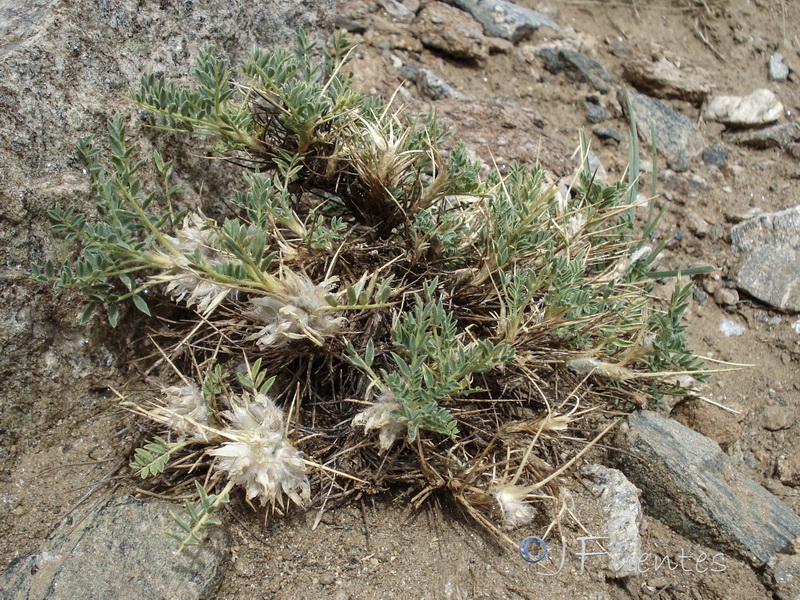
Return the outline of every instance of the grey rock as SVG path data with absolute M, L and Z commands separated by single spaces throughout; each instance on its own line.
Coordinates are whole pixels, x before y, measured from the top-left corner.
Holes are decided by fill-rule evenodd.
M 335 18 L 335 27 L 338 29 L 343 29 L 350 33 L 363 33 L 367 31 L 367 26 L 360 22 L 344 15 L 337 14 Z
M 719 167 L 724 166 L 727 162 L 728 157 L 730 153 L 730 150 L 724 146 L 720 145 L 713 145 L 706 148 L 703 154 L 703 159 L 706 164 L 713 165 Z
M 729 552 L 756 565 L 761 565 L 786 548 L 800 533 L 800 518 L 766 490 L 744 475 L 740 466 L 725 455 L 714 441 L 670 419 L 650 411 L 638 411 L 629 416 L 617 439 L 621 451 L 616 458 L 617 465 L 643 493 L 643 504 L 649 513 L 683 535 L 701 544 Z
M 402 3 L 397 0 L 379 0 L 380 4 L 389 16 L 394 20 L 401 23 L 409 23 L 415 19 L 415 12 L 411 10 Z
M 545 48 L 540 51 L 540 55 L 545 61 L 545 68 L 552 73 L 565 72 L 576 80 L 588 83 L 596 90 L 605 93 L 611 90 L 610 76 L 604 67 L 596 61 L 592 60 L 573 50 L 564 48 Z
M 610 142 L 614 144 L 618 144 L 622 141 L 623 135 L 619 132 L 612 128 L 608 127 L 596 127 L 593 131 L 594 135 L 605 142 Z
M 416 83 L 419 90 L 422 95 L 432 100 L 439 100 L 450 97 L 455 98 L 462 98 L 463 96 L 446 81 L 428 69 L 422 68 L 417 71 Z
M 715 121 L 734 126 L 744 126 L 761 125 L 774 122 L 781 118 L 784 108 L 773 92 L 767 89 L 758 89 L 746 96 L 717 96 L 710 99 L 703 110 L 703 114 L 706 119 Z
M 587 120 L 591 123 L 599 123 L 608 119 L 608 113 L 604 107 L 595 103 L 586 101 L 585 104 L 587 115 Z
M 639 558 L 642 554 L 641 536 L 639 531 L 642 511 L 639 499 L 639 490 L 618 470 L 599 465 L 587 465 L 581 469 L 580 475 L 592 481 L 592 493 L 601 499 L 606 516 L 605 533 L 608 538 L 607 544 L 609 575 L 613 578 L 621 578 L 637 574 Z
M 681 171 L 688 169 L 688 161 L 697 156 L 703 151 L 705 144 L 699 129 L 694 122 L 684 115 L 675 111 L 663 103 L 648 96 L 630 90 L 629 97 L 639 137 L 647 146 L 651 145 L 651 129 L 655 130 L 655 142 L 659 150 L 666 158 L 671 169 Z M 627 113 L 628 107 L 623 95 L 620 100 Z
M 153 134 L 139 118 L 141 110 L 125 98 L 146 70 L 188 85 L 200 47 L 209 42 L 237 68 L 255 47 L 290 47 L 298 31 L 306 28 L 315 40 L 326 41 L 333 25 L 334 0 L 266 0 L 259 2 L 230 2 L 225 0 L 145 2 L 134 0 L 59 2 L 40 0 L 0 0 L 0 231 L 0 245 L 3 249 L 0 278 L 0 369 L 5 379 L 0 427 L 5 433 L 0 443 L 9 447 L 22 438 L 33 440 L 61 419 L 82 419 L 98 409 L 96 402 L 73 401 L 95 383 L 109 384 L 117 371 L 93 359 L 88 351 L 101 342 L 126 347 L 124 330 L 110 338 L 100 318 L 89 329 L 78 324 L 82 302 L 76 294 L 55 292 L 30 280 L 30 263 L 43 264 L 48 258 L 59 264 L 70 256 L 70 247 L 51 235 L 47 211 L 59 204 L 72 204 L 91 213 L 93 205 L 89 179 L 74 147 L 79 137 L 92 134 L 104 142 L 107 119 L 118 113 L 126 119 L 130 140 L 138 140 L 145 156 L 153 151 Z M 193 157 L 202 148 L 176 150 L 161 138 L 157 142 L 165 158 L 175 161 L 182 188 L 176 199 L 184 206 L 232 193 L 227 185 L 241 174 L 235 167 Z
M 768 563 L 765 572 L 777 600 L 798 600 L 800 597 L 800 556 L 796 555 L 780 554 L 772 558 Z
M 169 513 L 177 507 L 165 501 L 143 502 L 129 496 L 110 500 L 98 508 L 93 507 L 63 523 L 47 540 L 38 553 L 19 559 L 10 565 L 0 580 L 0 595 L 7 600 L 46 598 L 50 600 L 106 600 L 112 598 L 116 600 L 191 600 L 210 597 L 221 577 L 228 553 L 229 539 L 220 527 L 211 533 L 202 545 L 187 548 L 180 554 L 175 555 L 176 543 L 165 536 L 165 531 L 175 531 L 177 527 Z
M 800 311 L 800 205 L 781 211 L 762 215 L 742 222 L 731 228 L 732 249 L 742 255 L 734 272 L 734 280 L 738 288 L 766 303 L 779 309 Z
M 786 64 L 783 56 L 779 53 L 773 53 L 770 57 L 768 63 L 768 69 L 769 79 L 773 81 L 786 81 L 789 74 L 789 68 Z
M 729 135 L 727 138 L 734 142 L 745 146 L 757 148 L 766 148 L 779 147 L 789 150 L 800 141 L 800 119 L 778 124 L 754 131 Z
M 548 27 L 556 32 L 560 31 L 558 25 L 546 14 L 519 6 L 506 0 L 452 0 L 453 4 L 470 13 L 483 27 L 490 36 L 497 37 L 517 42 L 542 27 Z

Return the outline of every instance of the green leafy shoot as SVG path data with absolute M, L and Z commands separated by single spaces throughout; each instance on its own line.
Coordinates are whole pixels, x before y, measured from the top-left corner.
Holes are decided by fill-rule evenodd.
M 218 510 L 220 506 L 230 501 L 229 494 L 234 485 L 233 481 L 229 481 L 220 494 L 210 496 L 196 479 L 195 486 L 199 502 L 195 504 L 188 500 L 183 503 L 187 516 L 179 516 L 175 512 L 171 512 L 174 521 L 184 533 L 178 534 L 167 532 L 167 536 L 179 544 L 175 554 L 181 553 L 185 547 L 197 545 L 202 542 L 203 533 L 207 528 L 218 526 L 222 523 L 213 516 Z
M 192 442 L 175 443 L 171 444 L 167 442 L 159 436 L 155 436 L 154 441 L 147 443 L 135 451 L 133 462 L 130 463 L 130 467 L 137 470 L 142 479 L 158 475 L 164 472 L 167 466 L 169 461 L 174 453 L 189 445 Z

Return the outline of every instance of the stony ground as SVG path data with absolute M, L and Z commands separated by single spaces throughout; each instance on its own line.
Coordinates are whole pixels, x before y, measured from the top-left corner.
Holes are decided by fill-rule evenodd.
M 518 2 L 546 13 L 561 31 L 543 27 L 520 41 L 484 37 L 476 23 L 448 4 L 404 2 L 411 16 L 392 3 L 348 0 L 338 3 L 339 24 L 351 30 L 351 39 L 359 43 L 352 65 L 361 88 L 415 107 L 432 102 L 456 130 L 488 161 L 541 160 L 558 176 L 568 176 L 572 168 L 567 157 L 584 129 L 609 181 L 623 177 L 627 165 L 627 121 L 619 95 L 645 66 L 665 59 L 687 77 L 664 102 L 687 118 L 703 138 L 703 147 L 722 146 L 728 156 L 659 157 L 660 193 L 667 210 L 657 234 L 672 237 L 661 265 L 671 269 L 711 263 L 718 271 L 696 279 L 696 292 L 687 320 L 692 343 L 700 355 L 753 367 L 717 375 L 702 395 L 727 409 L 696 399 L 674 406 L 673 417 L 717 441 L 742 470 L 796 512 L 800 511 L 800 356 L 798 314 L 753 297 L 735 277 L 743 256 L 734 251 L 731 230 L 747 218 L 800 205 L 798 134 L 784 143 L 758 149 L 735 142 L 743 134 L 703 116 L 702 97 L 723 94 L 744 95 L 761 88 L 771 89 L 783 105 L 779 122 L 790 123 L 800 109 L 800 5 L 791 1 L 739 0 L 612 2 Z M 579 536 L 596 534 L 602 527 L 603 513 L 584 478 L 576 477 L 568 488 L 573 512 L 561 519 L 568 557 L 555 577 L 543 572 L 558 570 L 558 562 L 542 567 L 525 563 L 512 551 L 498 547 L 450 506 L 432 504 L 418 513 L 406 510 L 403 494 L 363 499 L 354 505 L 263 522 L 263 517 L 235 506 L 231 517 L 233 557 L 213 598 L 541 598 L 633 598 L 746 600 L 796 597 L 769 582 L 763 571 L 726 555 L 723 569 L 655 569 L 624 581 L 611 580 L 589 557 L 583 567 L 575 554 L 580 548 Z M 97 397 L 98 414 L 90 421 L 53 428 L 48 440 L 25 452 L 3 485 L 3 498 L 13 532 L 1 542 L 3 563 L 36 551 L 55 523 L 114 468 L 125 447 L 118 414 L 102 410 L 103 398 Z M 717 554 L 678 535 L 651 517 L 644 517 L 642 546 L 656 556 Z M 549 63 L 544 48 L 571 50 L 600 64 L 608 72 L 600 83 L 578 70 Z M 790 69 L 788 81 L 770 81 L 767 60 L 779 51 Z M 637 80 L 638 89 L 651 95 L 667 94 L 664 81 L 648 86 Z M 780 268 L 764 262 L 763 280 Z M 134 483 L 121 477 L 118 490 L 129 491 Z M 545 532 L 518 531 L 519 538 Z M 600 450 L 590 460 L 603 462 Z

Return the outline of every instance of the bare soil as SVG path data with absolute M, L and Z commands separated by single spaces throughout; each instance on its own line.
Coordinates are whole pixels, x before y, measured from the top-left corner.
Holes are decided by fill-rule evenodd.
M 693 556 L 680 568 L 659 567 L 622 582 L 607 577 L 600 559 L 587 556 L 583 569 L 578 556 L 581 536 L 602 535 L 603 512 L 578 475 L 565 487 L 572 513 L 561 515 L 562 530 L 551 539 L 564 538 L 568 554 L 558 574 L 562 550 L 556 542 L 548 560 L 536 565 L 523 562 L 513 550 L 499 546 L 451 505 L 434 502 L 419 511 L 408 510 L 408 497 L 400 489 L 387 496 L 365 497 L 348 506 L 269 519 L 233 502 L 228 520 L 234 536 L 233 558 L 216 598 L 517 598 L 630 598 L 745 600 L 774 597 L 753 568 L 728 556 L 718 557 L 723 569 L 696 564 L 698 555 L 714 556 L 718 550 L 698 547 L 647 516 L 643 522 L 644 550 L 658 556 Z M 703 395 L 736 411 L 732 413 L 699 400 L 688 401 L 674 410 L 677 419 L 717 440 L 745 471 L 795 511 L 800 511 L 800 373 L 800 335 L 790 327 L 799 316 L 776 311 L 742 294 L 738 299 L 722 290 L 733 289 L 728 277 L 737 260 L 730 247 L 730 226 L 745 216 L 798 205 L 799 159 L 777 149 L 757 150 L 732 146 L 727 166 L 721 169 L 693 161 L 691 171 L 709 182 L 710 188 L 687 193 L 674 190 L 664 197 L 669 206 L 658 233 L 673 236 L 662 264 L 666 269 L 712 263 L 719 271 L 695 280 L 699 293 L 686 318 L 696 352 L 716 360 L 754 364 L 746 369 L 716 375 Z M 562 27 L 562 36 L 579 40 L 578 48 L 620 80 L 626 52 L 651 52 L 709 71 L 714 93 L 745 94 L 762 87 L 772 88 L 793 116 L 800 108 L 800 41 L 800 4 L 786 0 L 673 1 L 663 0 L 620 2 L 591 1 L 537 3 L 532 0 L 518 0 L 521 5 L 548 11 Z M 56 425 L 21 441 L 12 451 L 15 461 L 0 482 L 1 514 L 0 567 L 36 549 L 57 522 L 100 483 L 101 493 L 134 491 L 135 479 L 117 474 L 120 460 L 127 462 L 131 435 L 136 427 L 132 419 L 111 408 L 93 373 L 73 372 L 65 362 L 65 397 L 82 398 L 91 408 L 66 414 Z M 428 67 L 465 94 L 480 99 L 505 98 L 540 115 L 546 133 L 576 147 L 579 129 L 590 130 L 583 101 L 597 95 L 588 86 L 548 72 L 523 49 L 554 38 L 553 31 L 542 28 L 530 39 L 491 55 L 482 64 L 467 64 L 424 49 L 415 41 L 413 26 L 392 22 L 375 1 L 347 0 L 340 3 L 340 12 L 368 26 L 367 34 L 351 36 L 361 43 L 352 66 L 363 89 L 389 97 L 401 83 L 415 96 L 415 84 L 404 81 L 396 66 L 413 62 Z M 612 179 L 623 177 L 627 162 L 627 142 L 607 147 L 594 138 L 591 144 Z M 708 144 L 721 143 L 722 126 L 701 121 L 698 106 L 677 99 L 668 103 L 699 123 Z M 781 51 L 793 71 L 788 82 L 769 82 L 766 61 L 773 51 Z M 552 516 L 544 508 L 541 518 L 511 536 L 542 535 Z M 724 316 L 747 327 L 743 337 L 726 337 L 719 329 Z M 625 133 L 627 124 L 609 96 L 610 126 Z M 78 338 L 67 351 L 86 352 Z M 603 461 L 600 449 L 589 460 Z

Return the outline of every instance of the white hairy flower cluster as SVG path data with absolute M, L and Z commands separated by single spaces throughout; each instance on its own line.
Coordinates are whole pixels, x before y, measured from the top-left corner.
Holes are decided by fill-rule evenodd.
M 269 505 L 283 507 L 283 493 L 300 507 L 310 499 L 310 486 L 305 471 L 305 464 L 300 453 L 285 437 L 283 429 L 283 413 L 267 395 L 257 393 L 253 399 L 247 393 L 235 402 L 231 400 L 231 409 L 222 413 L 229 425 L 224 434 L 230 439 L 219 447 L 208 451 L 210 455 L 217 457 L 216 468 L 226 473 L 229 478 L 244 489 L 248 500 L 257 499 L 262 506 Z
M 230 289 L 197 277 L 196 273 L 191 269 L 188 257 L 197 253 L 200 259 L 207 264 L 213 264 L 218 258 L 212 247 L 212 231 L 206 225 L 206 221 L 201 214 L 191 213 L 185 217 L 182 228 L 176 232 L 176 237 L 164 236 L 183 256 L 170 257 L 173 264 L 172 268 L 161 278 L 167 282 L 166 291 L 176 303 L 183 302 L 190 307 L 195 306 L 199 312 L 208 315 L 229 295 Z
M 378 398 L 377 402 L 354 417 L 352 423 L 353 427 L 363 426 L 365 433 L 374 430 L 379 430 L 379 442 L 381 451 L 386 452 L 407 428 L 399 422 L 393 413 L 401 407 L 391 393 L 387 391 Z
M 327 280 L 317 285 L 306 276 L 284 268 L 281 275 L 281 282 L 283 290 L 270 295 L 251 299 L 249 316 L 259 323 L 265 324 L 262 328 L 248 339 L 262 348 L 282 345 L 292 339 L 306 338 L 320 345 L 324 337 L 334 334 L 340 331 L 345 321 L 344 317 L 337 317 L 328 310 L 329 306 L 325 298 L 332 288 L 333 280 Z
M 523 502 L 529 490 L 523 487 L 511 485 L 506 485 L 497 489 L 494 494 L 503 515 L 508 525 L 512 527 L 518 527 L 529 524 L 533 519 L 535 515 L 535 510 L 529 503 Z
M 208 441 L 208 412 L 205 400 L 199 387 L 195 383 L 191 382 L 181 386 L 172 386 L 163 388 L 162 392 L 165 397 L 165 405 L 155 410 L 158 416 L 162 418 L 165 424 L 180 437 L 198 441 Z

